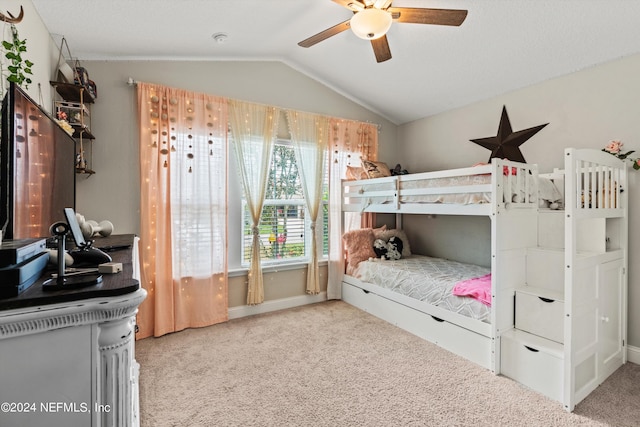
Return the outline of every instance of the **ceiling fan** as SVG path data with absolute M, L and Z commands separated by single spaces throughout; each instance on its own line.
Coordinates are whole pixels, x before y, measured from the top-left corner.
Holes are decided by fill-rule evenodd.
M 386 34 L 394 20 L 398 22 L 439 25 L 460 26 L 467 16 L 467 10 L 416 8 L 392 7 L 392 0 L 331 0 L 354 12 L 353 17 L 306 39 L 298 43 L 299 46 L 308 48 L 330 37 L 340 33 L 350 28 L 359 37 L 366 40 L 370 40 L 378 63 L 391 59 L 391 54 Z

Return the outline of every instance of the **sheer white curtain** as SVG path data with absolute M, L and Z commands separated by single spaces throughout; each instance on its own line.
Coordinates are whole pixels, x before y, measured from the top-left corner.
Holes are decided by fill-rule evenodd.
M 227 103 L 226 99 L 153 84 L 137 83 L 138 102 L 141 202 L 141 229 L 140 236 L 141 284 L 148 292 L 148 296 L 141 306 L 138 314 L 139 338 L 157 336 L 191 327 L 201 327 L 228 320 L 227 267 Z
M 341 299 L 341 285 L 345 267 L 342 241 L 343 227 L 341 207 L 341 180 L 346 178 L 347 166 L 360 167 L 362 159 L 371 160 L 377 160 L 378 135 L 376 125 L 361 122 L 337 119 L 330 119 L 330 141 L 331 145 L 330 156 L 329 207 L 329 257 L 327 295 L 327 299 Z M 356 213 L 349 219 L 357 221 L 359 227 L 361 219 L 360 215 Z M 348 223 L 347 230 L 351 227 Z
M 280 110 L 274 107 L 233 100 L 229 102 L 229 120 L 245 197 L 252 219 L 252 244 L 250 266 L 248 276 L 248 282 L 247 305 L 261 304 L 264 300 L 263 276 L 261 267 L 259 226 L 267 184 L 267 180 L 278 126 Z
M 322 204 L 323 178 L 324 177 L 329 137 L 329 118 L 318 115 L 288 110 L 287 117 L 289 128 L 294 145 L 305 199 L 311 223 L 310 227 L 311 243 L 311 259 L 308 265 L 306 293 L 315 294 L 320 293 L 316 223 Z

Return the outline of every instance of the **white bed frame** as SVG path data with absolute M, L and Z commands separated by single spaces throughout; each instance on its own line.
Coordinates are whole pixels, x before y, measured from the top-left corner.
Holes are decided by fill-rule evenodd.
M 492 303 L 490 324 L 463 316 L 346 275 L 342 282 L 342 298 L 347 302 L 499 374 L 504 370 L 533 372 L 533 383 L 513 373 L 509 376 L 563 403 L 569 411 L 620 365 L 626 361 L 626 352 L 602 369 L 585 362 L 597 353 L 598 339 L 583 342 L 585 336 L 593 338 L 592 323 L 585 326 L 585 319 L 595 323 L 599 310 L 592 300 L 589 314 L 572 315 L 583 310 L 585 301 L 576 295 L 580 280 L 584 280 L 585 267 L 589 274 L 600 274 L 595 270 L 617 259 L 621 263 L 620 298 L 614 305 L 619 308 L 621 347 L 626 340 L 626 276 L 627 218 L 626 187 L 626 171 L 623 162 L 602 151 L 566 149 L 565 154 L 565 171 L 556 170 L 551 177 L 558 178 L 564 176 L 566 210 L 552 212 L 539 208 L 537 197 L 538 166 L 495 159 L 486 166 L 355 181 L 343 181 L 343 212 L 379 212 L 396 214 L 396 227 L 400 228 L 403 213 L 488 216 L 491 221 L 491 247 Z M 564 346 L 550 342 L 526 335 L 523 343 L 515 321 L 516 291 L 536 281 L 534 263 L 544 272 L 548 256 L 563 260 L 558 265 L 568 265 L 567 271 L 560 271 L 556 294 L 564 296 L 564 315 L 553 328 L 564 328 Z M 423 203 L 401 203 L 402 197 L 406 195 L 455 193 L 490 192 L 490 203 L 466 205 Z M 468 186 L 403 190 L 403 181 L 449 177 L 491 173 L 490 184 Z M 520 361 L 517 352 L 531 340 L 543 350 L 541 354 L 560 355 L 560 385 L 553 379 L 539 387 L 535 380 L 556 371 L 546 369 L 546 360 L 539 362 Z M 586 189 L 600 187 L 602 183 L 607 185 L 606 191 L 599 193 L 599 203 L 583 204 L 581 193 Z M 503 335 L 508 336 L 507 342 L 518 350 L 505 352 L 509 360 L 501 361 Z M 614 233 L 615 249 L 609 251 L 604 240 Z M 560 248 L 552 247 L 550 253 L 544 246 L 552 239 L 560 240 Z M 519 198 L 510 197 L 513 193 L 527 195 Z M 606 220 L 616 218 L 613 227 Z M 581 219 L 589 220 L 581 226 Z M 590 255 L 585 257 L 585 247 Z

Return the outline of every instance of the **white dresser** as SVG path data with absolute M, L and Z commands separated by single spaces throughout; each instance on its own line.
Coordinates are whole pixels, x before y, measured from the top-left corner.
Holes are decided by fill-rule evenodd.
M 146 297 L 146 291 L 140 287 L 137 278 L 137 236 L 114 236 L 114 239 L 131 239 L 132 248 L 112 253 L 115 262 L 123 262 L 123 272 L 105 276 L 102 284 L 74 290 L 43 291 L 39 282 L 17 297 L 0 301 L 0 426 L 126 427 L 139 425 L 138 396 L 138 365 L 135 360 L 135 317 L 138 307 Z

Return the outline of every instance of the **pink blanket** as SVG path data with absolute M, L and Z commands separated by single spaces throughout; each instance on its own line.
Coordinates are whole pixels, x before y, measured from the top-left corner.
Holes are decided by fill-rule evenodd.
M 491 273 L 483 276 L 459 282 L 453 287 L 453 294 L 457 296 L 469 296 L 476 299 L 486 305 L 491 307 Z

